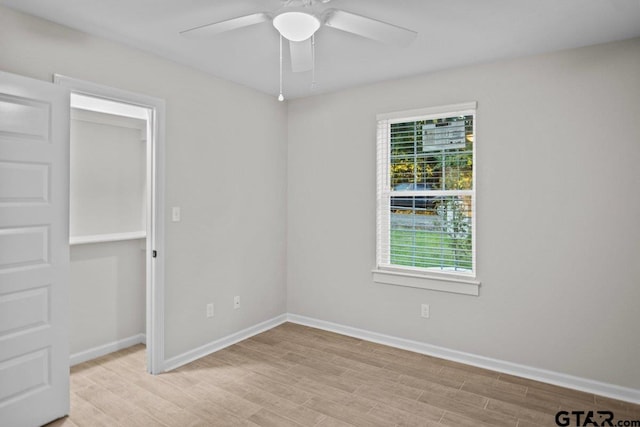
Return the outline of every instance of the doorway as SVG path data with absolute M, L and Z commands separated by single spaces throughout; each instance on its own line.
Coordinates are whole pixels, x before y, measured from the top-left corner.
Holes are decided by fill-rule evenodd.
M 146 345 L 146 364 L 148 373 L 156 374 L 163 371 L 164 353 L 164 232 L 163 198 L 164 188 L 164 101 L 150 97 L 55 74 L 53 82 L 71 89 L 71 117 L 70 238 L 72 262 L 72 281 L 84 298 L 75 309 L 77 313 L 84 313 L 89 322 L 74 325 L 78 333 L 78 340 L 91 340 L 91 330 L 105 329 L 108 337 L 118 335 L 118 339 L 112 340 L 72 356 L 72 363 L 78 363 L 143 341 Z

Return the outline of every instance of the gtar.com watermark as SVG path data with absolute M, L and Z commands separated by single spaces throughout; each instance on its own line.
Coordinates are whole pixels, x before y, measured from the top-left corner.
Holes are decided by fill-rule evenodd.
M 569 411 L 561 410 L 555 416 L 555 421 L 557 426 L 564 427 L 585 427 L 589 426 L 596 427 L 603 427 L 607 426 L 612 427 L 640 427 L 640 419 L 634 420 L 616 419 L 614 412 L 602 410 L 597 411 L 587 410 L 579 410 Z

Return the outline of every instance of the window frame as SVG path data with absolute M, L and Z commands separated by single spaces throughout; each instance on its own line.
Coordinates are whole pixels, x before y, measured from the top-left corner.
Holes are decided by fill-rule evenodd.
M 480 283 L 477 279 L 477 256 L 476 251 L 477 229 L 476 225 L 477 165 L 477 134 L 476 130 L 477 102 L 465 103 L 386 113 L 376 115 L 377 123 L 376 174 L 377 178 L 376 201 L 376 267 L 372 270 L 374 282 L 472 295 L 479 295 Z M 471 221 L 472 235 L 471 252 L 472 258 L 471 262 L 472 268 L 470 272 L 452 271 L 405 266 L 383 262 L 383 248 L 390 248 L 390 213 L 383 214 L 383 209 L 389 209 L 389 202 L 392 195 L 390 176 L 390 167 L 391 139 L 390 130 L 393 123 L 440 119 L 464 115 L 473 115 L 472 174 L 472 190 L 460 190 L 471 194 L 471 204 L 472 214 Z M 388 219 L 387 223 L 383 223 L 383 218 Z

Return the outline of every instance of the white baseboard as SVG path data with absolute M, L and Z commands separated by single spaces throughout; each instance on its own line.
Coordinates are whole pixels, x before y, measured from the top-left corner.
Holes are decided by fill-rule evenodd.
M 565 374 L 463 352 L 415 341 L 395 337 L 294 314 L 288 314 L 286 319 L 290 322 L 325 330 L 377 343 L 449 360 L 516 376 L 608 397 L 633 403 L 640 404 L 640 390 L 620 386 Z
M 477 355 L 411 340 L 400 338 L 330 322 L 294 314 L 284 314 L 274 318 L 219 339 L 192 350 L 166 360 L 164 364 L 164 371 L 169 371 L 277 326 L 287 321 L 333 332 L 377 343 L 491 370 L 559 386 L 595 394 L 633 403 L 640 404 L 640 390 L 625 387 L 561 373 Z
M 232 345 L 243 340 L 273 328 L 287 321 L 287 314 L 283 314 L 276 317 L 232 334 L 209 343 L 192 350 L 166 360 L 164 363 L 164 371 L 169 371 L 191 362 L 195 360 Z
M 138 334 L 133 336 L 99 346 L 70 355 L 70 367 L 105 355 L 137 344 L 143 344 L 146 342 L 146 338 L 145 334 Z

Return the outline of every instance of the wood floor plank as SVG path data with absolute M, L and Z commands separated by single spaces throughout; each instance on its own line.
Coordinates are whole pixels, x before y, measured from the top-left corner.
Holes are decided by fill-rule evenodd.
M 501 394 L 507 394 L 519 396 L 525 396 L 528 389 L 526 386 L 518 384 L 503 381 L 499 378 L 497 379 L 484 377 L 484 378 L 475 377 L 477 378 L 466 378 L 462 389 L 480 389 Z
M 486 396 L 465 390 L 452 388 L 435 383 L 428 383 L 423 388 L 424 392 L 467 404 L 480 408 L 484 408 L 489 400 Z
M 350 382 L 359 387 L 364 385 L 375 386 L 381 386 L 386 390 L 393 393 L 398 396 L 415 400 L 421 395 L 424 390 L 420 388 L 413 387 L 403 384 L 398 381 L 394 381 L 381 378 L 365 373 L 353 370 L 350 370 L 341 375 L 345 380 Z
M 460 378 L 453 378 L 431 372 L 418 370 L 413 368 L 411 369 L 403 369 L 399 368 L 398 371 L 402 372 L 398 380 L 400 383 L 417 388 L 427 388 L 429 383 L 435 383 L 449 387 L 456 388 L 461 388 L 464 383 L 464 379 Z M 388 367 L 390 369 L 394 368 Z
M 379 367 L 384 367 L 388 361 L 377 359 L 371 350 L 357 345 L 362 341 L 351 338 L 344 340 L 345 337 L 337 334 L 324 331 L 316 332 L 310 331 L 312 328 L 301 327 L 307 329 L 307 333 L 301 332 L 305 329 L 294 329 L 294 337 L 287 337 L 295 342 L 309 347 L 316 350 L 335 355 L 341 356 Z
M 145 346 L 137 345 L 73 367 L 71 371 L 71 415 L 53 422 L 46 427 L 207 427 L 211 426 L 280 427 L 355 427 L 387 426 L 394 427 L 475 426 L 535 427 L 555 425 L 555 415 L 560 408 L 571 410 L 612 410 L 617 420 L 640 420 L 640 406 L 590 394 L 456 363 L 300 325 L 287 323 L 164 374 L 150 376 L 145 369 Z
M 640 422 L 640 405 L 635 405 L 631 403 L 600 396 L 595 396 L 596 404 L 595 406 L 596 410 L 606 410 L 614 412 L 617 419 L 635 420 Z
M 94 382 L 101 385 L 107 390 L 124 399 L 129 403 L 143 410 L 148 413 L 154 418 L 160 420 L 168 425 L 178 425 L 191 426 L 201 424 L 203 420 L 179 407 L 170 400 L 164 399 L 150 392 L 147 388 L 141 387 L 130 381 L 125 376 L 120 376 L 114 372 L 103 368 L 101 371 L 97 370 L 87 376 Z
M 235 345 L 222 350 L 221 351 L 230 353 L 232 356 L 241 357 L 245 360 L 262 364 L 266 364 L 283 369 L 286 369 L 296 364 L 295 362 L 291 362 L 282 357 L 269 355 L 251 348 L 245 347 L 239 345 Z
M 301 365 L 306 367 L 311 368 L 319 373 L 324 374 L 331 374 L 337 376 L 345 372 L 345 368 L 338 366 L 327 361 L 320 360 L 315 358 L 309 357 L 299 354 L 290 352 L 283 356 L 282 359 L 289 361 L 296 365 Z
M 385 404 L 379 404 L 369 411 L 370 414 L 387 422 L 391 425 L 395 425 L 405 427 L 432 427 L 438 425 L 444 411 L 432 408 L 419 413 L 420 414 L 410 412 Z
M 295 385 L 295 390 L 302 390 L 312 397 L 319 397 L 326 400 L 338 403 L 344 406 L 354 408 L 362 412 L 367 412 L 373 408 L 376 404 L 376 402 L 353 393 L 344 392 L 343 390 L 313 380 L 309 378 L 304 378 Z
M 486 409 L 492 411 L 507 415 L 526 421 L 543 425 L 551 425 L 555 424 L 554 418 L 555 414 L 552 414 L 540 412 L 522 405 L 518 405 L 502 401 L 490 399 L 487 405 Z
M 191 406 L 193 402 L 193 397 L 190 395 L 185 393 L 183 389 L 174 385 L 170 382 L 162 378 L 157 378 L 152 381 L 144 380 L 134 380 L 134 384 L 146 389 L 155 395 L 164 400 L 170 401 L 174 404 L 182 408 L 187 408 Z
M 297 404 L 303 404 L 313 396 L 310 392 L 284 384 L 263 375 L 252 373 L 243 380 L 244 383 L 266 391 Z
M 198 399 L 210 402 L 241 418 L 248 418 L 252 415 L 260 410 L 261 406 L 256 404 L 216 386 L 212 384 L 202 383 L 191 390 L 191 394 Z
M 353 424 L 348 423 L 337 419 L 332 417 L 326 416 L 323 420 L 316 425 L 318 427 L 353 427 Z
M 560 403 L 555 400 L 542 399 L 532 395 L 526 396 L 526 387 L 524 392 L 518 389 L 512 389 L 508 386 L 504 387 L 504 383 L 495 380 L 485 383 L 479 383 L 473 380 L 464 382 L 461 390 L 468 391 L 484 396 L 488 398 L 529 408 L 543 413 L 554 414 L 560 409 Z
M 481 408 L 475 405 L 463 401 L 451 399 L 434 393 L 425 391 L 419 399 L 420 402 L 423 402 L 435 407 L 441 408 L 448 412 L 460 415 L 495 426 L 515 427 L 517 423 L 517 417 L 512 416 Z
M 543 395 L 549 396 L 552 398 L 564 398 L 569 401 L 574 402 L 581 402 L 584 404 L 591 404 L 595 403 L 595 396 L 592 394 L 580 391 L 532 380 L 514 376 L 504 374 L 500 374 L 500 379 L 504 381 L 523 385 L 528 387 L 528 391 L 527 394 L 536 394 L 539 392 Z
M 305 406 L 324 414 L 359 427 L 369 427 L 388 426 L 389 422 L 370 414 L 348 406 L 342 405 L 336 402 L 317 397 L 314 397 L 304 404 Z
M 449 412 L 445 412 L 445 413 L 440 421 L 440 425 L 448 426 L 453 427 L 493 427 L 493 425 L 482 422 L 476 419 L 470 418 L 454 413 Z
M 283 351 L 288 349 L 288 352 L 304 356 L 310 359 L 319 360 L 347 370 L 364 371 L 381 378 L 395 380 L 399 377 L 398 373 L 373 365 L 355 360 L 332 353 L 323 351 L 317 348 L 312 348 L 295 342 L 287 341 L 281 341 L 273 347 L 277 347 Z
M 301 427 L 302 425 L 290 419 L 270 411 L 264 408 L 262 408 L 257 412 L 251 415 L 250 420 L 255 423 L 263 427 Z
M 486 381 L 496 380 L 500 377 L 498 373 L 475 367 L 460 364 L 452 365 L 450 361 L 448 366 L 444 366 L 438 373 L 439 375 L 453 379 L 459 379 L 465 381 L 472 379 L 479 381 L 485 380 Z
M 209 356 L 223 361 L 240 368 L 246 371 L 246 373 L 260 374 L 286 384 L 292 384 L 298 380 L 287 373 L 288 369 L 295 365 L 295 363 L 284 361 L 280 361 L 267 358 L 261 358 L 260 354 L 253 354 L 246 349 L 242 350 L 228 348 L 216 353 L 215 355 Z
M 357 393 L 376 402 L 378 408 L 384 408 L 385 405 L 404 412 L 416 415 L 427 420 L 436 421 L 440 419 L 444 413 L 444 409 L 423 401 L 408 399 L 396 395 L 384 389 L 372 387 L 363 387 L 358 389 Z
M 557 403 L 562 408 L 566 408 L 595 407 L 595 399 L 594 395 L 590 395 L 585 393 L 576 391 L 575 396 L 565 391 L 558 393 L 551 391 L 553 389 L 543 389 L 535 387 L 528 387 L 526 396 L 530 399 L 534 399 L 540 402 L 547 402 L 550 404 Z
M 289 373 L 299 378 L 306 377 L 318 382 L 344 391 L 350 393 L 354 392 L 362 383 L 362 381 L 354 380 L 350 380 L 342 376 L 331 373 L 326 373 L 314 368 L 307 366 L 295 366 L 288 370 Z
M 640 412 L 637 412 L 640 407 L 640 405 L 635 405 L 631 403 L 618 400 L 602 396 L 597 396 L 596 394 L 595 398 L 596 404 L 609 407 L 613 410 L 626 410 L 636 414 L 636 415 L 640 415 Z
M 232 427 L 241 426 L 255 426 L 257 425 L 249 420 L 242 419 L 214 405 L 209 404 L 206 402 L 194 400 L 190 406 L 187 409 L 203 419 L 207 420 L 209 426 L 213 425 L 228 426 Z M 180 425 L 175 425 L 174 427 L 180 427 Z
M 546 427 L 545 425 L 541 425 L 522 420 L 519 420 L 517 427 Z M 556 426 L 558 425 L 554 422 L 551 426 L 556 425 Z
M 312 426 L 318 423 L 325 417 L 323 414 L 274 395 L 266 391 L 257 388 L 253 388 L 243 395 L 244 399 L 248 400 L 265 408 L 269 408 L 272 412 L 292 420 L 306 426 Z
M 290 351 L 286 349 L 280 347 L 276 345 L 268 344 L 255 339 L 253 337 L 237 343 L 238 346 L 247 348 L 254 351 L 271 355 L 277 357 L 281 357 L 289 353 Z
M 112 417 L 117 424 L 146 427 L 154 425 L 168 427 L 162 420 L 157 419 L 124 399 L 114 394 L 101 386 L 95 385 L 86 388 L 77 392 L 78 396 L 92 404 L 96 408 Z
M 80 427 L 88 426 L 103 427 L 115 426 L 120 425 L 113 417 L 100 410 L 83 398 L 79 396 L 74 392 L 71 392 L 70 396 L 71 416 L 67 417 L 67 418 Z
M 372 351 L 373 357 L 389 362 L 418 366 L 424 369 L 428 367 L 432 372 L 438 372 L 447 362 L 442 359 L 437 358 L 401 349 L 397 349 L 379 344 L 375 344 L 375 347 L 370 347 L 366 345 L 360 344 L 360 347 L 369 347 Z

